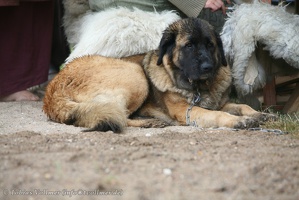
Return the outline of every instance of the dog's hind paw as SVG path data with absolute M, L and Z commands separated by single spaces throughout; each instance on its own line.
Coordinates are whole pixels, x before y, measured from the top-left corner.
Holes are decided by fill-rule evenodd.
M 143 127 L 146 128 L 163 128 L 167 126 L 169 126 L 169 124 L 165 122 L 161 121 L 157 119 L 156 119 L 152 120 L 152 121 L 145 124 L 144 125 Z
M 149 119 L 132 119 L 128 120 L 128 126 L 138 127 L 149 128 L 163 128 L 170 125 L 170 124 L 164 121 L 157 119 L 151 118 L 147 118 Z

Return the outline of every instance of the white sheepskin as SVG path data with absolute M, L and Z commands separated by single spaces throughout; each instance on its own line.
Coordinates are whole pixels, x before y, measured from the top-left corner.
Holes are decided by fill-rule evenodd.
M 283 58 L 288 63 L 295 68 L 299 68 L 299 16 L 287 12 L 284 7 L 277 6 L 273 6 L 256 1 L 252 4 L 242 4 L 235 7 L 235 11 L 230 14 L 223 28 L 221 35 L 225 53 L 229 60 L 232 64 L 232 68 L 234 83 L 238 92 L 243 95 L 249 94 L 259 88 L 263 87 L 266 79 L 263 67 L 259 64 L 255 55 L 256 44 L 258 42 L 264 45 L 264 49 L 269 51 L 271 56 L 275 58 Z M 251 75 L 247 73 L 252 73 Z
M 81 27 L 77 27 L 81 34 L 79 40 L 71 54 L 67 59 L 68 62 L 77 57 L 94 54 L 105 56 L 118 58 L 147 52 L 158 47 L 163 32 L 167 26 L 180 18 L 178 14 L 172 11 L 165 11 L 161 13 L 147 12 L 136 9 L 132 10 L 122 7 L 117 8 L 113 8 L 103 11 L 94 13 L 90 12 L 86 13 L 80 20 Z

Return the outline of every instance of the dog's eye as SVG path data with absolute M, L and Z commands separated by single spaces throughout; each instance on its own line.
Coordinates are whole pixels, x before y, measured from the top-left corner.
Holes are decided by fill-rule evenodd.
M 193 47 L 193 45 L 190 41 L 189 43 L 187 43 L 186 42 L 185 47 L 189 48 Z
M 214 46 L 214 44 L 210 42 L 208 42 L 207 45 L 208 48 L 213 48 Z

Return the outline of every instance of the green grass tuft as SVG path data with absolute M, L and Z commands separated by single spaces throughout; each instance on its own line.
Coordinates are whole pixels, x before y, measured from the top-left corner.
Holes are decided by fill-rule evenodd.
M 278 112 L 278 120 L 276 121 L 269 121 L 262 125 L 262 128 L 273 129 L 278 129 L 284 132 L 286 132 L 290 134 L 296 138 L 299 139 L 299 113 L 285 114 L 279 114 Z

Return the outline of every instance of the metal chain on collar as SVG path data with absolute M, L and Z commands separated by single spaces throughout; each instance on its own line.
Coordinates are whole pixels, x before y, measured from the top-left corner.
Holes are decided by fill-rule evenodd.
M 267 129 L 256 127 L 258 128 L 250 128 L 246 130 L 253 131 L 257 131 L 266 132 L 273 133 L 277 135 L 281 135 L 288 134 L 288 132 L 285 132 L 279 129 Z
M 198 91 L 197 94 L 194 94 L 193 99 L 191 104 L 186 111 L 186 123 L 188 126 L 192 126 L 197 127 L 196 121 L 192 121 L 191 123 L 190 118 L 190 113 L 194 105 L 200 101 L 201 99 L 200 94 Z
M 276 135 L 284 135 L 289 133 L 287 132 L 285 132 L 281 130 L 277 129 L 267 129 L 258 127 L 256 128 L 240 129 L 224 127 L 212 128 L 198 128 L 197 126 L 193 126 L 201 130 L 218 130 L 235 131 L 239 131 L 243 130 L 252 131 L 257 131 L 270 133 L 274 133 Z
M 209 128 L 205 130 L 222 130 L 237 131 L 245 130 L 250 131 L 257 131 L 264 132 L 273 133 L 277 135 L 281 135 L 288 134 L 288 132 L 285 132 L 281 130 L 277 129 L 267 129 L 258 127 L 254 128 L 242 129 L 230 128 L 224 127 L 221 127 L 217 128 Z

